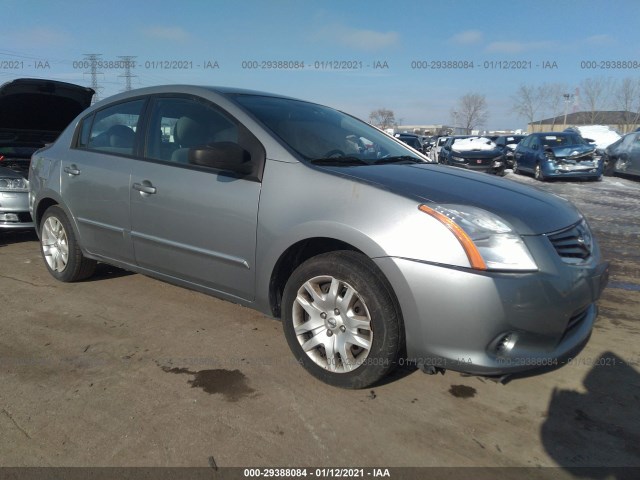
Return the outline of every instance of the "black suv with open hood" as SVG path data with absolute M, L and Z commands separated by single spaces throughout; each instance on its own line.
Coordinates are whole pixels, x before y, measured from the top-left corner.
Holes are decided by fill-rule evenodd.
M 28 210 L 28 171 L 31 155 L 37 150 L 54 141 L 70 122 L 85 109 L 90 106 L 94 90 L 86 87 L 52 80 L 23 78 L 8 82 L 0 86 L 0 230 L 20 228 L 28 228 L 33 226 Z

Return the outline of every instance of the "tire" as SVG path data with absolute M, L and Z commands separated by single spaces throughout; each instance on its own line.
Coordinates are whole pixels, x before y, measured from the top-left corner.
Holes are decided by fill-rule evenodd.
M 614 176 L 615 172 L 615 161 L 613 161 L 608 155 L 604 155 L 606 156 L 603 156 L 602 161 L 604 164 L 603 170 L 603 174 L 606 176 Z
M 514 159 L 512 170 L 514 174 L 519 174 L 522 172 L 520 172 L 517 160 Z
M 543 182 L 546 180 L 542 171 L 539 163 L 537 163 L 535 167 L 534 174 L 535 179 Z
M 75 234 L 67 217 L 63 210 L 57 206 L 51 206 L 46 211 L 42 219 L 40 229 L 40 245 L 41 253 L 50 274 L 58 280 L 64 282 L 74 282 L 88 278 L 95 272 L 96 261 L 84 257 L 75 237 Z
M 372 262 L 362 254 L 350 251 L 336 251 L 315 256 L 303 263 L 293 272 L 286 285 L 283 296 L 283 330 L 289 346 L 298 362 L 311 374 L 327 384 L 343 388 L 355 389 L 369 387 L 382 379 L 393 369 L 404 345 L 402 320 L 390 286 Z

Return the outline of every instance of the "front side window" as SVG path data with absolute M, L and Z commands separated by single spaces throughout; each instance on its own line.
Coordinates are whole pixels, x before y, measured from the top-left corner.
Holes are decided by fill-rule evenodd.
M 81 126 L 77 147 L 125 155 L 133 155 L 138 125 L 145 101 L 141 99 L 136 101 L 125 102 L 100 110 L 93 115 L 84 119 Z
M 189 149 L 220 142 L 226 142 L 239 143 L 239 129 L 236 123 L 210 104 L 191 98 L 156 98 L 153 103 L 147 135 L 146 150 L 145 157 L 152 159 L 182 164 L 188 164 L 188 155 Z

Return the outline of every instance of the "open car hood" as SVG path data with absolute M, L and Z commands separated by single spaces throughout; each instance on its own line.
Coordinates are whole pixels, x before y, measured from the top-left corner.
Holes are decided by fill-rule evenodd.
M 53 142 L 72 120 L 85 109 L 90 106 L 95 91 L 90 88 L 63 82 L 51 80 L 22 78 L 8 82 L 0 86 L 0 145 L 29 146 L 41 147 L 48 143 Z

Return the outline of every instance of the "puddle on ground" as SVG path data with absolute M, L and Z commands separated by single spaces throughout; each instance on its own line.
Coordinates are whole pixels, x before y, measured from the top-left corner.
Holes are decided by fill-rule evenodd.
M 475 388 L 463 385 L 452 385 L 450 389 L 449 388 L 449 393 L 455 397 L 460 398 L 471 398 L 475 396 L 477 392 Z
M 168 373 L 193 375 L 194 379 L 188 381 L 192 388 L 202 388 L 206 393 L 213 394 L 222 394 L 226 401 L 235 402 L 254 393 L 256 391 L 247 385 L 246 376 L 238 370 L 214 369 L 197 371 L 191 371 L 185 368 L 177 368 L 161 367 L 163 371 Z
M 640 292 L 640 285 L 631 283 L 625 282 L 610 281 L 607 286 L 609 288 L 617 289 L 621 289 L 629 291 L 636 291 Z

